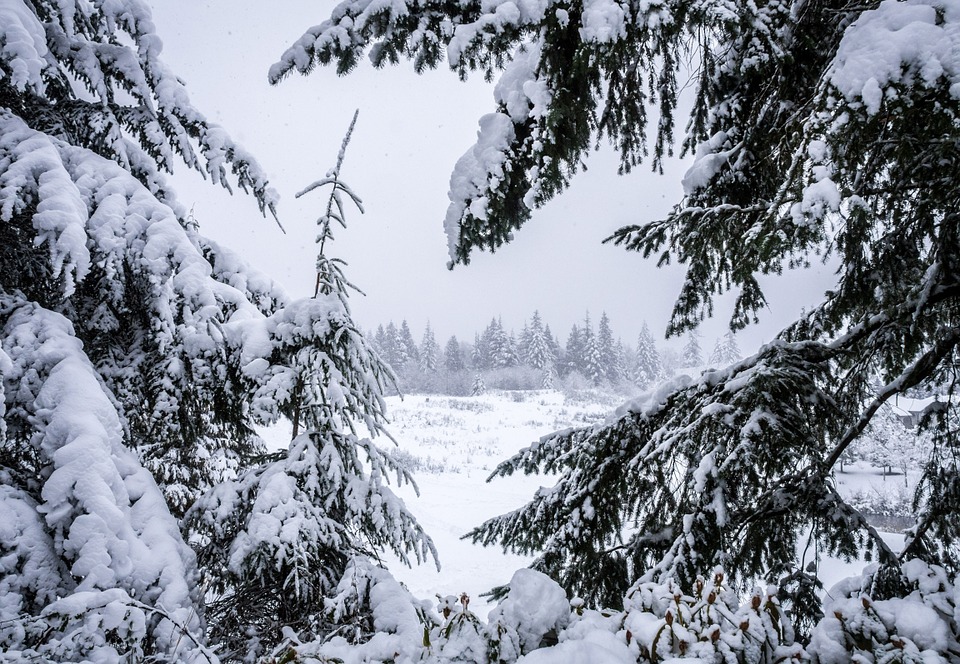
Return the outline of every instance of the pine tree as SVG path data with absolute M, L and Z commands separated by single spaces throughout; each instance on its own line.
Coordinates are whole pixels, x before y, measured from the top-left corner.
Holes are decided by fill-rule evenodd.
M 646 322 L 644 322 L 639 335 L 637 343 L 636 360 L 633 371 L 633 379 L 636 385 L 641 388 L 647 388 L 663 377 L 663 373 L 660 356 L 657 350 L 655 342 Z
M 402 343 L 399 330 L 392 320 L 387 325 L 385 329 L 384 351 L 383 356 L 388 365 L 395 370 L 399 370 L 405 365 L 408 358 L 405 347 Z
M 420 362 L 420 353 L 408 324 L 404 318 L 401 323 L 398 333 L 398 345 L 400 349 L 400 356 L 402 359 L 399 366 L 402 368 L 411 362 L 414 366 L 418 366 Z
M 444 356 L 443 365 L 447 372 L 457 372 L 462 371 L 466 368 L 459 341 L 456 338 L 456 336 L 451 336 L 447 342 L 444 351 Z
M 268 456 L 234 481 L 221 483 L 204 496 L 187 515 L 187 522 L 197 534 L 201 560 L 210 589 L 220 596 L 208 607 L 212 632 L 234 658 L 250 659 L 279 642 L 284 626 L 311 638 L 322 638 L 334 628 L 325 600 L 330 600 L 354 559 L 371 557 L 387 548 L 407 564 L 411 553 L 418 562 L 436 553 L 429 538 L 386 485 L 392 473 L 401 482 L 413 482 L 406 470 L 368 438 L 360 438 L 355 428 L 362 421 L 371 437 L 386 433 L 382 393 L 392 376 L 352 321 L 348 304 L 349 286 L 342 271 L 344 262 L 326 255 L 334 221 L 345 228 L 345 201 L 359 205 L 359 199 L 340 179 L 340 169 L 356 118 L 355 114 L 332 172 L 299 193 L 298 197 L 325 185 L 331 188 L 325 212 L 319 219 L 317 287 L 313 298 L 292 302 L 263 322 L 263 335 L 271 341 L 273 376 L 288 375 L 295 389 L 273 392 L 273 380 L 266 381 L 258 396 L 293 420 L 293 437 L 287 451 Z
M 628 367 L 627 352 L 622 339 L 618 338 L 614 348 L 613 358 L 609 380 L 616 383 L 628 380 L 627 365 Z
M 483 335 L 476 333 L 473 348 L 471 352 L 471 357 L 473 368 L 479 371 L 487 369 L 491 367 L 490 354 L 490 347 L 486 332 Z
M 490 368 L 508 368 L 519 365 L 519 359 L 516 351 L 515 340 L 504 330 L 501 319 L 495 318 L 491 322 L 484 334 L 489 345 Z
M 538 311 L 535 311 L 528 327 L 528 339 L 524 360 L 527 364 L 535 369 L 548 373 L 552 372 L 556 358 L 552 349 Z
M 681 356 L 681 360 L 684 367 L 699 367 L 704 363 L 701 348 L 699 342 L 699 333 L 695 330 L 690 330 L 687 335 L 687 340 L 683 348 Z
M 544 334 L 547 346 L 552 354 L 555 369 L 554 373 L 558 372 L 559 368 L 564 366 L 565 362 L 565 354 L 564 350 L 560 345 L 557 339 L 553 334 L 548 323 L 544 325 Z
M 564 359 L 565 373 L 568 374 L 575 371 L 582 373 L 584 368 L 585 338 L 583 331 L 579 328 L 577 324 L 573 324 L 566 343 L 564 355 Z
M 587 312 L 584 319 L 584 324 L 580 331 L 582 348 L 578 364 L 580 372 L 595 385 L 603 383 L 606 377 L 598 335 L 593 331 L 589 313 Z
M 619 379 L 618 360 L 616 344 L 610 322 L 606 312 L 603 311 L 598 325 L 597 342 L 603 376 L 604 379 L 609 382 L 615 382 Z
M 733 332 L 728 331 L 723 337 L 717 339 L 715 346 L 710 359 L 710 363 L 715 366 L 724 366 L 740 360 L 742 356 L 739 347 L 736 342 Z
M 471 394 L 474 396 L 478 396 L 483 394 L 486 392 L 486 388 L 482 373 L 478 370 L 475 375 L 471 390 Z
M 529 553 L 541 552 L 535 565 L 560 577 L 568 588 L 616 602 L 629 582 L 643 578 L 673 578 L 688 586 L 703 567 L 723 563 L 743 586 L 760 577 L 777 579 L 786 610 L 797 616 L 802 631 L 819 610 L 815 576 L 797 560 L 798 538 L 805 532 L 817 549 L 850 555 L 864 542 L 874 547 L 881 567 L 869 579 L 875 597 L 906 593 L 902 562 L 917 557 L 955 571 L 960 565 L 955 543 L 960 536 L 958 443 L 953 402 L 928 418 L 934 441 L 917 495 L 920 514 L 902 552 L 896 556 L 834 488 L 829 473 L 888 398 L 918 386 L 956 386 L 955 350 L 959 344 L 960 155 L 956 97 L 960 75 L 952 63 L 958 14 L 955 2 L 876 0 L 866 3 L 720 3 L 698 0 L 626 8 L 605 2 L 606 12 L 546 5 L 542 11 L 500 12 L 501 5 L 407 3 L 403 12 L 372 12 L 368 0 L 340 4 L 330 19 L 313 27 L 271 70 L 271 80 L 333 61 L 345 73 L 369 47 L 378 65 L 411 56 L 419 71 L 446 59 L 460 75 L 509 63 L 495 92 L 497 110 L 484 118 L 477 144 L 456 165 L 445 226 L 450 234 L 451 262 L 467 262 L 474 248 L 498 248 L 544 203 L 563 189 L 589 150 L 605 135 L 619 151 L 624 172 L 652 152 L 653 167 L 671 150 L 681 76 L 693 70 L 691 110 L 684 147 L 695 159 L 684 180 L 685 199 L 663 220 L 622 228 L 610 238 L 627 249 L 686 265 L 686 276 L 667 331 L 672 337 L 693 330 L 710 314 L 717 294 L 737 290 L 730 329 L 748 326 L 767 303 L 758 278 L 827 254 L 838 261 L 837 282 L 823 299 L 750 359 L 665 394 L 658 403 L 626 413 L 606 426 L 554 436 L 503 466 L 500 472 L 547 467 L 562 472 L 557 489 L 539 493 L 530 506 L 482 527 L 475 536 Z M 647 146 L 648 102 L 657 103 L 655 143 Z M 871 387 L 875 369 L 883 376 L 880 390 Z
M 420 347 L 420 369 L 425 372 L 430 373 L 436 373 L 438 369 L 440 360 L 440 347 L 436 341 L 428 320 Z

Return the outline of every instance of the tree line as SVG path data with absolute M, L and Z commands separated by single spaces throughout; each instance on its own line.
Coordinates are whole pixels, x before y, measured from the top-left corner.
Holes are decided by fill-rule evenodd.
M 704 357 L 696 331 L 689 333 L 682 350 L 659 346 L 645 321 L 634 344 L 626 343 L 614 330 L 609 316 L 603 311 L 595 328 L 588 311 L 581 321 L 573 324 L 563 344 L 538 312 L 534 311 L 518 333 L 505 327 L 501 317 L 493 317 L 487 326 L 473 335 L 472 342 L 462 341 L 452 334 L 441 347 L 428 320 L 418 344 L 406 318 L 398 325 L 392 321 L 367 333 L 373 346 L 396 373 L 400 392 L 432 392 L 461 395 L 477 392 L 487 388 L 508 389 L 549 389 L 561 387 L 591 387 L 624 392 L 647 389 L 685 369 L 702 367 L 705 363 L 717 367 L 726 366 L 741 359 L 741 352 L 732 331 L 717 338 L 710 356 Z

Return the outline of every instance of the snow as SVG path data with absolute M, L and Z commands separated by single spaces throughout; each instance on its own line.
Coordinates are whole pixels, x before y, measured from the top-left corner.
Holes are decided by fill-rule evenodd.
M 538 648 L 544 636 L 549 632 L 559 633 L 569 623 L 570 611 L 570 604 L 563 589 L 554 581 L 542 573 L 529 569 L 522 569 L 515 571 L 509 583 L 509 595 L 488 616 L 489 623 L 498 625 L 508 634 L 516 634 L 518 642 L 518 653 L 527 653 Z
M 726 132 L 720 131 L 698 146 L 693 163 L 684 175 L 681 182 L 685 196 L 689 196 L 707 185 L 712 178 L 724 167 L 740 146 L 728 147 L 728 137 Z
M 197 634 L 200 630 L 196 604 L 193 552 L 181 540 L 178 525 L 168 511 L 154 479 L 122 443 L 122 429 L 114 406 L 65 318 L 33 304 L 5 300 L 3 307 L 10 307 L 2 338 L 13 368 L 4 374 L 4 380 L 21 386 L 11 402 L 29 412 L 36 432 L 37 454 L 46 464 L 40 504 L 35 507 L 43 525 L 14 513 L 16 529 L 2 532 L 4 545 L 19 532 L 32 534 L 25 554 L 31 566 L 47 558 L 56 558 L 71 571 L 69 575 L 27 575 L 24 582 L 43 594 L 57 593 L 57 601 L 44 605 L 42 614 L 63 633 L 44 645 L 55 658 L 81 655 L 85 640 L 106 624 L 132 640 L 155 639 L 159 650 L 189 660 L 197 656 L 191 638 L 183 638 L 183 627 Z M 102 647 L 95 659 L 117 656 L 111 645 Z M 148 614 L 153 606 L 168 608 L 158 620 Z M 19 496 L 18 505 L 29 505 L 31 501 Z
M 832 86 L 849 102 L 861 101 L 869 115 L 876 115 L 880 110 L 885 92 L 899 85 L 920 85 L 935 89 L 944 78 L 954 99 L 960 100 L 960 4 L 949 0 L 884 0 L 876 9 L 865 11 L 845 32 L 827 77 Z
M 582 640 L 567 641 L 551 648 L 539 650 L 531 653 L 518 660 L 518 664 L 582 664 L 586 662 L 593 664 L 633 664 L 637 661 L 636 657 L 624 643 L 613 634 L 602 631 L 589 631 Z
M 496 190 L 504 175 L 503 169 L 508 157 L 507 151 L 515 137 L 514 124 L 508 115 L 500 112 L 483 115 L 479 120 L 480 127 L 476 144 L 458 160 L 451 175 L 448 197 L 451 201 L 444 220 L 444 228 L 447 235 L 450 260 L 455 261 L 459 239 L 461 219 L 468 213 L 480 219 L 486 219 L 487 200 L 483 192 Z
M 44 28 L 32 11 L 28 10 L 21 0 L 0 0 L 0 60 L 10 68 L 10 81 L 16 89 L 23 91 L 30 87 L 36 94 L 42 94 L 45 86 L 41 76 L 42 70 L 48 65 L 47 60 L 48 52 Z M 4 70 L 0 68 L 0 79 L 5 76 Z
M 626 26 L 627 12 L 622 5 L 614 0 L 584 0 L 582 14 L 582 26 L 579 31 L 581 39 L 586 42 L 606 43 L 618 41 L 626 37 Z

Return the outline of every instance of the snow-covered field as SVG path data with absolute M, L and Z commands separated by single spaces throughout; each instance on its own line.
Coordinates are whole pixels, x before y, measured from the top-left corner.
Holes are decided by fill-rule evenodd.
M 407 485 L 397 491 L 435 542 L 440 558 L 440 571 L 431 563 L 408 569 L 395 560 L 385 560 L 394 575 L 417 597 L 427 599 L 466 592 L 471 598 L 471 608 L 484 617 L 486 607 L 493 607 L 479 595 L 509 581 L 514 571 L 527 565 L 531 559 L 506 553 L 500 549 L 475 545 L 460 538 L 485 520 L 512 510 L 526 503 L 539 486 L 552 484 L 551 477 L 518 475 L 486 481 L 499 462 L 545 435 L 561 429 L 603 421 L 619 404 L 615 398 L 591 393 L 568 397 L 557 391 L 514 392 L 490 392 L 476 397 L 418 396 L 388 397 L 390 424 L 388 428 L 399 444 L 394 450 L 413 472 L 419 487 L 419 496 Z M 838 484 L 843 495 L 864 494 L 895 497 L 905 491 L 903 475 L 883 476 L 880 470 L 857 463 L 838 476 Z M 826 589 L 844 577 L 859 573 L 865 563 L 858 561 L 825 560 L 821 568 Z M 269 443 L 279 446 L 289 439 L 289 431 L 275 429 L 269 432 Z M 884 537 L 894 549 L 900 548 L 902 536 L 892 533 Z M 379 441 L 386 450 L 394 447 L 388 440 Z M 911 488 L 915 478 L 908 477 Z

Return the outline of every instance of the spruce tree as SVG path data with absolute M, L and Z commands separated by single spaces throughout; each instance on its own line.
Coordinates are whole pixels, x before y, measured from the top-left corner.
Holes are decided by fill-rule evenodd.
M 457 372 L 462 371 L 466 368 L 460 344 L 455 335 L 451 336 L 445 345 L 443 365 L 447 372 Z
M 699 341 L 699 333 L 694 329 L 687 332 L 687 340 L 683 348 L 681 356 L 681 362 L 684 367 L 690 367 L 694 368 L 699 367 L 704 363 L 701 349 Z
M 636 360 L 633 371 L 633 379 L 636 385 L 641 388 L 646 388 L 663 377 L 660 355 L 646 321 L 644 321 L 637 341 Z
M 565 354 L 557 339 L 553 334 L 548 323 L 544 325 L 544 334 L 547 345 L 554 359 L 555 372 L 559 372 L 560 368 L 564 366 L 565 358 Z
M 616 344 L 609 318 L 603 311 L 598 325 L 597 342 L 601 365 L 604 379 L 609 382 L 615 382 L 619 379 L 618 360 Z
M 482 373 L 478 370 L 475 375 L 471 390 L 472 396 L 480 396 L 486 392 L 486 388 Z
M 343 274 L 344 261 L 327 256 L 335 224 L 346 227 L 345 204 L 360 201 L 340 179 L 340 169 L 356 118 L 355 114 L 333 170 L 322 179 L 306 187 L 298 196 L 324 186 L 331 187 L 325 210 L 318 220 L 317 286 L 313 298 L 292 302 L 263 322 L 260 339 L 269 339 L 271 366 L 257 393 L 263 408 L 275 409 L 293 420 L 293 437 L 287 450 L 268 455 L 234 481 L 221 483 L 206 494 L 187 515 L 187 524 L 195 534 L 209 590 L 218 594 L 208 608 L 212 633 L 223 646 L 227 657 L 250 660 L 279 642 L 284 628 L 291 628 L 302 637 L 323 638 L 336 627 L 332 597 L 350 567 L 389 548 L 406 564 L 410 555 L 419 562 L 436 553 L 432 543 L 387 484 L 393 474 L 399 483 L 413 482 L 407 471 L 371 439 L 386 432 L 383 391 L 392 375 L 352 321 L 348 300 L 350 286 Z M 276 379 L 293 382 L 293 390 L 277 390 Z M 371 438 L 362 438 L 355 427 L 363 425 Z
M 428 320 L 423 336 L 420 347 L 420 369 L 427 373 L 436 373 L 439 367 L 440 359 L 440 348 L 435 338 Z
M 740 360 L 742 356 L 738 345 L 736 342 L 733 332 L 729 331 L 723 336 L 717 339 L 714 349 L 711 355 L 710 362 L 712 365 L 722 367 Z
M 557 575 L 569 588 L 616 602 L 631 580 L 673 577 L 684 587 L 705 568 L 721 563 L 744 585 L 760 577 L 776 579 L 787 610 L 806 621 L 819 612 L 815 574 L 797 556 L 800 533 L 823 551 L 851 555 L 862 543 L 875 547 L 881 567 L 868 578 L 875 596 L 907 593 L 903 562 L 915 557 L 957 571 L 960 491 L 956 405 L 951 402 L 927 418 L 934 440 L 916 497 L 920 512 L 901 553 L 896 556 L 834 488 L 830 473 L 888 398 L 915 387 L 953 390 L 959 378 L 953 359 L 959 342 L 960 128 L 957 109 L 956 3 L 939 0 L 844 2 L 717 3 L 707 0 L 683 0 L 634 6 L 546 3 L 520 11 L 501 11 L 502 4 L 405 3 L 403 12 L 370 11 L 370 0 L 343 3 L 288 50 L 271 70 L 272 80 L 330 62 L 346 73 L 369 48 L 376 65 L 411 57 L 419 71 L 446 59 L 459 74 L 507 68 L 495 93 L 497 109 L 484 117 L 478 142 L 455 167 L 446 219 L 451 262 L 467 262 L 473 249 L 500 247 L 542 204 L 564 189 L 588 151 L 606 136 L 620 152 L 624 172 L 649 155 L 655 169 L 671 149 L 683 76 L 692 71 L 692 105 L 683 146 L 695 159 L 683 182 L 684 198 L 665 219 L 622 228 L 610 239 L 630 250 L 687 266 L 667 334 L 683 335 L 712 313 L 715 295 L 736 289 L 731 329 L 746 327 L 766 305 L 760 278 L 828 254 L 837 260 L 837 282 L 822 299 L 750 359 L 659 395 L 658 403 L 630 410 L 608 425 L 555 436 L 506 463 L 499 472 L 546 467 L 561 474 L 557 489 L 538 493 L 531 505 L 479 529 L 476 537 L 540 556 L 534 565 Z M 647 145 L 651 103 L 656 103 L 652 146 Z
M 565 348 L 564 359 L 565 373 L 568 374 L 574 371 L 584 373 L 585 336 L 578 324 L 574 323 L 568 336 Z
M 413 366 L 418 366 L 420 362 L 420 353 L 407 322 L 404 318 L 401 323 L 398 333 L 398 344 L 400 347 L 400 356 L 403 360 L 399 363 L 401 368 L 412 362 Z
M 538 311 L 534 311 L 528 329 L 528 340 L 524 361 L 533 368 L 547 373 L 551 372 L 556 359 Z
M 471 351 L 471 357 L 473 368 L 479 371 L 487 369 L 491 366 L 490 359 L 490 350 L 489 341 L 485 331 L 484 336 L 476 332 L 473 347 Z
M 408 359 L 406 349 L 401 340 L 400 333 L 394 322 L 390 320 L 385 329 L 384 352 L 384 359 L 391 368 L 398 371 L 405 365 Z

